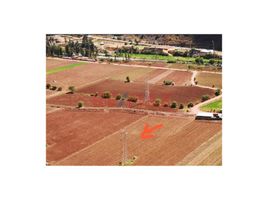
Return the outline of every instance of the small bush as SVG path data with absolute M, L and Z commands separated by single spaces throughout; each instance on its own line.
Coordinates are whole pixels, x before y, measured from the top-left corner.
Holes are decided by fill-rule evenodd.
M 172 108 L 176 108 L 177 107 L 177 103 L 178 102 L 174 101 L 172 102 L 170 107 Z
M 69 86 L 69 88 L 68 88 L 71 94 L 72 92 L 72 95 L 75 91 L 75 87 L 73 86 Z
M 102 95 L 102 98 L 111 98 L 111 93 L 109 91 L 105 91 Z
M 120 100 L 121 99 L 121 95 L 119 93 L 116 97 L 116 100 Z
M 155 100 L 154 105 L 155 106 L 160 106 L 161 102 L 161 98 L 160 100 L 159 98 Z
M 215 95 L 218 96 L 221 94 L 221 90 L 219 89 L 218 88 L 215 92 Z
M 214 59 L 210 59 L 208 63 L 212 65 L 216 64 L 215 63 L 215 60 Z
M 190 103 L 186 106 L 189 108 L 193 107 L 194 106 L 193 103 Z
M 168 60 L 167 63 L 176 63 L 176 60 Z
M 195 59 L 195 63 L 199 65 L 202 64 L 204 64 L 204 62 L 203 58 L 199 57 Z
M 138 99 L 137 97 L 129 97 L 127 100 L 131 102 L 132 102 L 136 103 Z
M 126 78 L 126 81 L 124 82 L 128 82 L 126 83 L 130 82 L 130 79 L 128 75 Z
M 78 101 L 77 107 L 80 108 L 84 106 L 84 104 L 81 100 L 79 103 Z
M 201 99 L 202 101 L 203 102 L 208 100 L 209 98 L 209 96 L 207 95 L 203 95 Z
M 169 107 L 169 104 L 168 103 L 164 103 L 163 107 Z
M 180 104 L 179 107 L 179 109 L 183 109 L 184 108 L 183 104 Z
M 56 90 L 58 88 L 55 86 L 51 86 L 51 90 Z
M 169 80 L 164 80 L 163 83 L 165 85 L 170 85 L 174 84 L 173 81 Z
M 52 84 L 47 83 L 49 84 L 46 84 L 46 89 L 50 89 L 51 85 Z
M 62 91 L 62 87 L 58 87 L 58 91 Z

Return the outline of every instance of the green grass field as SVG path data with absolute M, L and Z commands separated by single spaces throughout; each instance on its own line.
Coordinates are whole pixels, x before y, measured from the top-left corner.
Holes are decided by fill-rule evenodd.
M 51 69 L 47 70 L 46 73 L 47 75 L 56 73 L 61 71 L 68 70 L 81 65 L 86 63 L 80 62 L 76 63 L 70 64 L 69 65 L 61 66 Z
M 206 112 L 210 112 L 215 110 L 217 112 L 221 110 L 222 110 L 222 99 L 218 100 L 203 106 L 200 108 L 201 110 Z
M 156 60 L 169 61 L 188 62 L 186 63 L 195 63 L 195 58 L 193 57 L 185 57 L 167 56 L 159 55 L 143 54 L 130 54 L 131 59 L 132 58 L 141 59 Z M 204 63 L 205 64 L 209 62 L 209 59 L 203 59 Z

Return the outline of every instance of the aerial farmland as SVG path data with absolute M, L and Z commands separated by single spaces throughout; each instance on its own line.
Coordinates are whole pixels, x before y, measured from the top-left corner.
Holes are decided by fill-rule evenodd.
M 200 35 L 159 35 L 88 35 L 55 35 L 46 36 L 46 137 L 46 165 L 51 166 L 152 166 L 211 165 L 222 166 L 222 66 L 221 35 L 212 35 L 210 40 Z M 167 39 L 172 37 L 172 41 Z M 191 44 L 191 49 L 187 44 Z

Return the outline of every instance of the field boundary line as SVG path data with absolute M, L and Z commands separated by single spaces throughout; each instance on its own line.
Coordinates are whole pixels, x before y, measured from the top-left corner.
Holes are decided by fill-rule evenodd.
M 54 164 L 59 164 L 64 161 L 82 152 L 103 141 L 103 140 L 108 138 L 116 134 L 121 132 L 122 130 L 127 128 L 143 120 L 144 119 L 148 118 L 148 115 L 147 115 L 145 116 L 144 116 L 139 119 L 116 131 L 107 136 L 106 136 L 103 138 L 90 145 L 86 146 L 86 147 L 79 150 L 67 156 L 60 160 L 53 163 Z

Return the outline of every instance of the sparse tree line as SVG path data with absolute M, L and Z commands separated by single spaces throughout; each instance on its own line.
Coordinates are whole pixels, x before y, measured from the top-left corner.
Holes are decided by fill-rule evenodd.
M 98 54 L 98 50 L 96 46 L 94 44 L 91 39 L 88 38 L 87 35 L 84 35 L 82 39 L 82 41 L 80 44 L 77 40 L 76 42 L 72 41 L 68 41 L 68 42 L 65 46 L 61 46 L 57 45 L 53 37 L 47 36 L 46 41 L 46 56 L 59 57 L 66 56 L 70 57 L 74 56 L 78 56 L 78 55 L 87 57 L 92 58 L 96 58 Z

